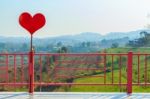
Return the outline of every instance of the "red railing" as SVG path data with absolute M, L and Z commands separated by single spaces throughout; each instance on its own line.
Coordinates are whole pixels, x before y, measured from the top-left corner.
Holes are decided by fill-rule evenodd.
M 127 86 L 127 93 L 132 93 L 132 86 L 139 86 L 143 85 L 146 86 L 150 85 L 148 75 L 148 70 L 149 72 L 148 65 L 148 61 L 150 58 L 150 54 L 144 53 L 134 53 L 130 52 L 128 53 L 82 53 L 78 54 L 74 53 L 48 53 L 42 54 L 44 53 L 15 54 L 0 54 L 0 86 L 11 86 L 13 85 L 16 89 L 17 87 L 28 86 L 30 89 L 31 87 L 30 91 L 31 93 L 35 90 L 31 90 L 35 86 L 68 86 L 72 85 L 84 86 L 88 85 L 99 86 L 106 86 L 104 85 L 113 86 Z M 84 78 L 86 77 L 91 78 L 97 77 L 104 81 L 103 82 L 99 82 L 89 83 L 91 82 L 83 83 L 76 83 L 71 79 Z M 133 81 L 133 77 L 138 80 L 137 81 Z M 31 62 L 31 56 L 32 54 L 33 59 Z M 31 80 L 33 77 L 34 81 Z M 33 64 L 32 68 L 28 68 L 32 66 Z M 123 78 L 127 80 L 122 80 Z M 117 71 L 117 75 L 116 77 L 116 73 Z M 135 72 L 137 73 L 132 73 Z

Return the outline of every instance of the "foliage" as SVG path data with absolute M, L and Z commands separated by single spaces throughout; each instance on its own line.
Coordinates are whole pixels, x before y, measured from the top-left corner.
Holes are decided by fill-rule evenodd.
M 119 44 L 117 43 L 113 43 L 111 47 L 111 48 L 115 48 L 119 47 Z
M 136 47 L 150 47 L 150 34 L 148 32 L 144 31 L 140 32 L 141 37 L 137 39 L 131 40 L 127 43 L 127 46 Z

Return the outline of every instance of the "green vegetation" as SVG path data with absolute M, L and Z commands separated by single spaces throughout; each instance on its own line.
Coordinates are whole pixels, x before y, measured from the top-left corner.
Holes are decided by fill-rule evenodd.
M 94 86 L 90 85 L 86 86 L 75 86 L 73 85 L 69 87 L 60 87 L 55 90 L 56 91 L 63 91 L 80 92 L 126 92 L 126 86 L 122 86 L 118 85 L 114 86 Z M 92 77 L 93 76 L 101 76 L 104 74 L 93 74 L 95 75 L 91 75 L 91 77 L 85 77 L 78 78 L 74 78 L 73 83 L 99 83 L 103 84 L 104 82 L 104 78 L 102 77 Z M 130 51 L 133 51 L 135 53 L 140 53 L 138 52 L 146 53 L 150 53 L 150 51 L 149 49 L 137 48 L 109 48 L 111 49 L 106 49 L 106 52 L 109 53 L 126 53 Z M 145 59 L 147 59 L 147 64 L 150 64 L 149 59 L 150 61 L 150 57 L 149 56 L 145 57 L 146 56 L 140 56 L 140 83 L 144 83 L 145 77 Z M 114 83 L 119 83 L 119 77 L 118 64 L 119 60 L 118 62 L 119 57 L 115 56 L 117 57 L 114 57 L 114 71 L 113 69 L 114 75 Z M 137 73 L 137 60 L 138 60 L 136 56 L 134 57 L 133 58 L 133 83 L 137 83 L 138 78 Z M 122 57 L 122 66 L 121 73 L 122 71 L 121 80 L 122 83 L 126 83 L 126 67 L 125 62 L 127 61 L 125 57 Z M 148 86 L 133 86 L 133 92 L 150 92 L 150 87 Z M 111 83 L 112 79 L 112 73 L 111 68 L 110 71 L 111 72 L 106 72 L 106 83 Z M 111 65 L 111 57 L 107 57 L 107 68 L 110 68 L 112 67 L 108 65 Z M 147 80 L 148 78 L 147 83 L 150 83 L 150 70 L 148 67 L 147 71 L 148 69 Z
M 126 92 L 126 86 L 121 86 L 117 85 L 115 86 L 73 86 L 67 91 L 78 92 Z M 103 83 L 103 78 L 94 78 L 90 77 L 92 78 L 83 78 L 75 79 L 74 82 L 77 83 L 86 83 L 88 82 L 93 83 L 98 82 L 96 83 L 100 82 L 98 83 Z M 133 86 L 133 92 L 150 92 L 150 87 L 146 86 L 147 87 L 143 86 L 144 87 L 140 86 Z M 117 82 L 119 81 L 118 76 L 119 76 L 118 71 L 114 71 L 114 79 L 115 81 L 113 82 Z M 111 73 L 107 73 L 107 78 L 108 78 L 106 82 L 109 83 L 111 83 Z M 126 78 L 122 76 L 122 82 L 126 82 Z
M 127 56 L 120 56 L 114 55 L 112 63 L 112 56 L 110 55 L 105 56 L 101 55 L 93 56 L 66 56 L 50 55 L 52 56 L 43 55 L 41 56 L 35 55 L 35 68 L 34 66 L 35 74 L 34 72 L 35 78 L 35 82 L 40 83 L 38 82 L 52 83 L 56 82 L 67 83 L 86 83 L 86 84 L 90 83 L 103 84 L 104 82 L 104 77 L 99 76 L 104 76 L 104 59 L 106 58 L 106 84 L 112 83 L 112 72 L 114 76 L 114 83 L 119 83 L 120 80 L 122 84 L 123 83 L 127 83 L 126 78 Z M 36 53 L 42 51 L 42 52 L 61 53 L 78 53 L 87 52 L 91 53 L 95 52 L 100 53 L 106 52 L 107 53 L 128 53 L 130 50 L 134 53 L 150 53 L 149 47 L 150 45 L 150 34 L 144 31 L 141 32 L 141 37 L 134 40 L 129 41 L 129 38 L 127 37 L 115 39 L 104 39 L 100 41 L 87 41 L 75 42 L 73 41 L 68 43 L 59 41 L 50 42 L 46 41 L 48 43 L 35 43 L 35 49 Z M 1 83 L 7 82 L 8 79 L 10 83 L 13 82 L 20 82 L 22 79 L 24 83 L 29 82 L 28 69 L 28 56 L 23 57 L 22 59 L 20 55 L 16 55 L 16 58 L 12 54 L 8 58 L 9 64 L 8 73 L 9 79 L 5 78 L 0 80 Z M 35 86 L 35 91 L 62 91 L 69 92 L 67 91 L 78 92 L 82 92 L 80 91 L 87 92 L 120 92 L 118 91 L 125 92 L 126 90 L 126 86 L 117 85 L 115 86 L 91 86 L 93 85 L 79 86 L 70 85 L 66 86 Z M 28 43 L 21 43 L 21 44 L 9 42 L 3 43 L 5 42 L 0 42 L 0 52 L 4 53 L 21 52 L 28 52 L 29 48 Z M 144 83 L 146 77 L 145 74 L 145 68 L 147 68 L 147 83 L 150 83 L 150 70 L 149 66 L 150 62 L 150 55 L 145 56 L 143 54 L 139 59 L 140 72 L 139 79 L 140 83 Z M 0 91 L 28 91 L 28 86 L 19 86 L 15 87 L 5 86 L 0 86 Z M 133 83 L 137 83 L 138 79 L 138 57 L 134 55 L 133 60 Z M 133 89 L 134 92 L 150 92 L 150 87 L 144 86 L 142 87 L 138 86 L 134 86 Z M 8 65 L 4 62 L 6 61 L 6 56 L 2 55 L 0 57 L 0 67 Z M 0 74 L 6 74 L 6 71 L 2 70 Z M 15 73 L 14 72 L 16 69 L 16 80 L 14 77 Z M 121 79 L 118 78 L 121 71 Z M 21 59 L 23 62 L 24 66 L 21 65 Z M 17 61 L 14 64 L 14 58 Z M 138 48 L 142 46 L 144 48 Z M 103 52 L 103 48 L 106 48 Z M 85 70 L 81 70 L 82 67 Z M 94 70 L 90 69 L 94 67 Z M 98 77 L 93 77 L 97 75 Z M 13 66 L 16 65 L 16 68 Z M 146 65 L 147 63 L 147 67 L 145 67 Z M 22 78 L 22 74 L 24 77 Z M 118 67 L 121 66 L 121 70 L 120 67 Z M 22 72 L 23 69 L 23 74 Z
M 42 64 L 39 63 L 40 59 L 39 55 L 35 57 L 35 82 L 40 82 L 40 72 L 42 72 L 42 82 L 54 82 L 75 83 L 99 83 L 103 84 L 104 82 L 104 77 L 99 77 L 104 75 L 104 71 L 100 69 L 104 68 L 104 64 L 99 63 L 99 64 L 95 63 L 96 62 L 102 62 L 104 57 L 105 56 L 72 56 L 74 57 L 68 56 L 70 57 L 64 56 L 56 56 L 54 55 L 49 57 L 45 56 L 41 58 L 41 60 Z M 35 86 L 35 91 L 62 91 L 69 92 L 67 91 L 76 92 L 126 92 L 126 86 L 122 86 L 118 85 L 114 86 L 94 86 L 90 85 L 82 86 L 77 86 L 72 85 L 68 86 Z M 106 62 L 106 68 L 107 66 L 106 73 L 106 83 L 110 84 L 112 80 L 112 71 L 114 75 L 114 83 L 118 83 L 120 81 L 119 78 L 119 63 L 121 60 L 121 73 L 122 73 L 121 77 L 121 81 L 122 83 L 126 83 L 126 66 L 127 58 L 126 56 L 122 56 L 122 58 L 118 57 L 119 56 L 114 56 L 114 62 L 112 63 L 112 57 L 110 56 L 106 56 L 107 61 Z M 106 53 L 129 53 L 127 52 L 132 51 L 135 53 L 150 53 L 150 51 L 147 47 L 147 49 L 143 48 L 110 48 L 105 50 Z M 150 62 L 150 56 L 144 57 L 146 56 L 140 56 L 140 83 L 143 83 L 145 78 L 145 63 L 144 63 L 146 58 L 148 69 L 147 82 L 150 83 L 150 70 L 149 66 Z M 28 91 L 28 87 L 26 86 L 22 87 L 22 86 L 18 87 L 2 86 L 0 89 L 2 91 Z M 12 61 L 14 57 L 10 55 L 9 59 L 10 63 L 9 64 L 9 81 L 12 82 L 14 81 L 14 74 L 13 69 L 14 71 L 13 64 L 14 64 Z M 16 68 L 17 76 L 16 80 L 18 83 L 21 79 L 21 68 L 20 61 L 21 57 L 20 56 L 16 56 L 17 63 L 16 61 L 17 70 Z M 138 61 L 137 56 L 133 57 L 133 83 L 137 83 L 137 59 Z M 150 92 L 150 87 L 144 86 L 142 87 L 138 86 L 134 86 L 133 89 L 134 92 Z M 25 57 L 24 60 L 25 67 L 24 65 L 25 82 L 28 82 L 28 75 L 27 60 L 28 62 L 27 57 Z M 59 69 L 60 67 L 67 68 L 97 68 L 97 70 L 78 70 L 72 69 L 74 70 L 67 70 Z M 89 61 L 94 63 L 83 63 L 81 64 L 76 63 L 79 61 Z M 60 52 L 67 52 L 67 48 L 61 48 Z M 61 61 L 73 61 L 73 63 L 64 63 Z M 2 61 L 4 61 L 6 57 L 1 56 L 0 59 Z M 69 76 L 71 77 L 58 77 L 60 76 Z M 40 66 L 42 66 L 42 71 L 40 71 Z M 47 61 L 51 62 L 48 66 Z M 112 65 L 113 63 L 113 72 L 112 69 Z M 1 66 L 6 64 L 1 64 L 0 66 Z M 94 76 L 100 76 L 98 77 L 92 77 Z M 1 82 L 5 82 L 3 81 L 1 80 Z
M 141 37 L 130 41 L 129 42 L 127 45 L 133 47 L 150 47 L 150 34 L 146 31 L 141 31 L 140 33 Z

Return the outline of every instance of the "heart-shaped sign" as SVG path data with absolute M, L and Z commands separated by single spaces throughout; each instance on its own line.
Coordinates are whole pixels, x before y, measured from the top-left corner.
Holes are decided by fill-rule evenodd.
M 43 15 L 40 13 L 35 14 L 33 17 L 29 14 L 29 13 L 25 12 L 21 14 L 19 18 L 19 21 L 20 25 L 28 31 L 29 31 L 29 32 L 32 36 L 35 32 L 36 31 L 43 27 L 45 25 L 46 21 L 44 15 Z

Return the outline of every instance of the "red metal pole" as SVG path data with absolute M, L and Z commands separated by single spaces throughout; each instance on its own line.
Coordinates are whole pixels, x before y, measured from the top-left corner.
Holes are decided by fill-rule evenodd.
M 122 67 L 122 58 L 120 54 L 119 56 L 119 84 L 121 87 L 121 82 L 122 78 L 121 80 L 122 76 L 121 78 L 122 73 L 122 69 L 121 71 Z
M 29 93 L 33 93 L 34 91 L 34 50 L 32 46 L 32 34 L 31 37 L 31 46 L 29 54 Z
M 9 66 L 8 68 L 9 63 L 7 62 L 9 62 L 8 55 L 7 53 L 6 58 L 6 64 L 7 76 L 7 81 L 5 82 L 9 83 L 9 68 L 8 70 Z
M 16 89 L 16 55 L 14 55 L 14 86 Z
M 47 64 L 48 64 L 47 69 L 48 73 L 47 78 L 48 82 L 50 78 L 50 56 L 48 54 L 47 59 Z
M 105 55 L 104 56 L 104 84 L 106 84 L 106 51 L 104 51 Z
M 24 59 L 22 54 L 21 56 L 21 80 L 22 84 L 24 80 Z
M 138 84 L 140 83 L 140 79 L 139 81 L 140 77 L 140 56 L 138 54 Z
M 132 69 L 133 57 L 133 53 L 132 52 L 128 52 L 128 59 L 127 72 L 127 93 L 130 94 L 132 93 Z
M 42 81 L 42 55 L 40 55 L 39 58 L 40 71 L 40 84 Z M 41 86 L 40 85 L 40 87 L 41 87 Z
M 34 91 L 34 51 L 30 51 L 32 52 L 29 52 L 29 58 L 30 60 L 29 63 L 30 61 L 29 66 L 29 93 L 33 93 Z
M 114 64 L 114 55 L 112 55 L 112 85 L 114 82 L 114 70 L 113 72 Z
M 145 86 L 147 83 L 147 55 L 145 55 L 145 68 L 144 72 L 145 72 L 144 76 Z
M 119 80 L 120 92 L 123 90 L 121 90 L 122 88 L 122 69 L 121 71 L 122 67 L 122 57 L 123 56 L 119 55 Z

